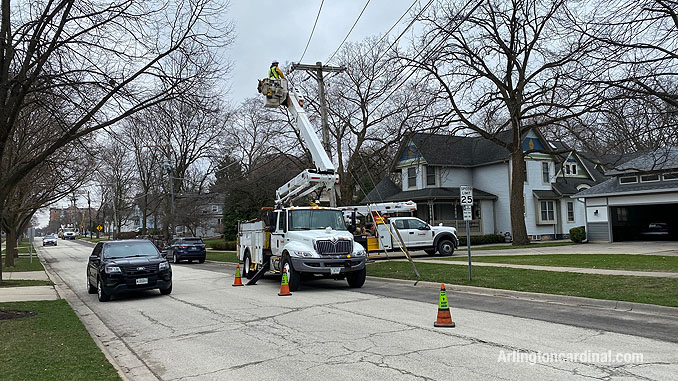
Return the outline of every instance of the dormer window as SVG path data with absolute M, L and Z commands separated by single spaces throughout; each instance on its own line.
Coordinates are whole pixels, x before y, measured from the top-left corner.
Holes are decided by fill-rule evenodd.
M 426 185 L 429 186 L 435 186 L 436 184 L 436 170 L 434 166 L 426 166 Z
M 576 175 L 577 173 L 577 165 L 578 164 L 569 162 L 564 165 L 564 167 L 566 175 Z
M 622 184 L 630 184 L 637 183 L 638 181 L 638 177 L 636 176 L 621 176 L 623 177 L 619 177 L 619 183 Z

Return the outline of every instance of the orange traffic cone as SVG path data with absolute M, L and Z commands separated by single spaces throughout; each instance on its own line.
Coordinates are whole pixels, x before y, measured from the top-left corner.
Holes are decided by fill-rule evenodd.
M 434 323 L 434 327 L 455 327 L 455 323 L 452 321 L 449 307 L 446 292 L 445 285 L 441 284 L 438 313 L 436 322 Z
M 279 293 L 277 294 L 280 296 L 290 296 L 292 295 L 289 288 L 288 280 L 287 276 L 286 269 L 283 268 L 283 273 L 281 283 L 281 288 Z
M 239 267 L 239 263 L 236 268 L 236 272 L 234 282 L 232 286 L 243 286 L 242 279 L 241 281 L 241 276 Z

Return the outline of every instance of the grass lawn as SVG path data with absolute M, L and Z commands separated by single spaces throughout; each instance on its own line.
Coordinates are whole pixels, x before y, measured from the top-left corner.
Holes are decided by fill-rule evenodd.
M 0 257 L 0 260 L 2 260 L 2 272 L 11 272 L 34 271 L 44 271 L 44 268 L 37 257 L 34 252 L 33 259 L 33 263 L 30 262 L 30 256 L 26 255 L 22 255 L 15 259 L 15 266 L 8 268 L 4 266 L 5 262 L 5 256 Z
M 7 380 L 120 380 L 118 374 L 96 345 L 83 325 L 65 300 L 51 301 L 0 303 L 0 315 L 2 310 L 14 310 L 35 311 L 37 315 L 0 321 L 0 364 L 2 364 L 2 379 Z
M 575 242 L 543 242 L 541 243 L 533 243 L 526 245 L 519 245 L 515 246 L 511 245 L 496 245 L 476 247 L 472 246 L 472 251 L 483 250 L 496 250 L 515 249 L 534 248 L 547 247 L 551 247 L 566 246 L 575 245 Z M 464 250 L 467 246 L 463 246 L 459 245 L 461 246 L 456 250 Z
M 206 250 L 206 259 L 212 261 L 227 262 L 238 263 L 239 261 L 236 252 L 222 251 L 218 251 Z
M 36 286 L 41 286 L 50 285 L 54 284 L 50 281 L 40 280 L 3 280 L 0 284 L 0 288 L 7 287 L 15 287 Z M 1 322 L 0 325 L 1 328 Z
M 567 273 L 519 269 L 487 267 L 473 267 L 473 281 L 468 281 L 468 270 L 467 266 L 425 263 L 419 262 L 417 268 L 422 276 L 421 280 L 442 283 L 541 293 L 567 295 L 600 299 L 618 300 L 678 307 L 678 295 L 675 291 L 678 287 L 678 279 Z M 367 275 L 379 277 L 416 280 L 416 276 L 408 262 L 381 262 L 367 265 Z
M 29 254 L 29 248 L 32 246 L 29 244 L 21 244 L 20 246 L 19 244 L 18 250 L 19 254 Z M 33 253 L 35 256 L 36 251 L 34 247 L 33 249 Z M 2 251 L 3 255 L 6 251 L 6 249 L 3 249 Z
M 571 267 L 627 270 L 678 272 L 678 257 L 672 256 L 646 255 L 614 254 L 555 254 L 553 255 L 527 255 L 505 256 L 479 256 L 471 258 L 476 262 L 484 262 L 542 266 Z M 451 260 L 467 261 L 467 258 L 457 257 L 447 259 Z

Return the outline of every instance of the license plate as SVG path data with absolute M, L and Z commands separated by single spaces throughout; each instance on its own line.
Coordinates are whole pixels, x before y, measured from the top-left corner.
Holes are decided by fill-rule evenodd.
M 136 279 L 136 285 L 143 285 L 148 284 L 148 278 L 140 278 Z
M 341 270 L 341 267 L 331 267 L 330 270 L 330 274 L 333 275 L 339 274 Z

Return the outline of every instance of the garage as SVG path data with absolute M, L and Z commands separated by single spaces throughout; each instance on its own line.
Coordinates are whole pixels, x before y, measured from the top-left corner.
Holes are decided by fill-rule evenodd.
M 605 241 L 609 242 L 630 241 L 656 241 L 663 240 L 678 241 L 678 147 L 668 147 L 663 149 L 637 157 L 606 172 L 607 180 L 588 189 L 580 191 L 572 197 L 585 204 L 587 237 L 589 241 Z
M 610 206 L 610 218 L 613 242 L 628 241 L 644 241 L 667 240 L 678 241 L 678 203 L 672 204 L 633 205 L 619 206 Z

